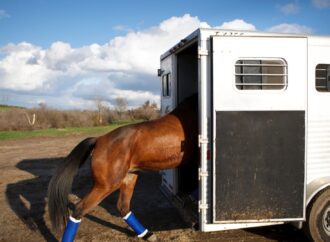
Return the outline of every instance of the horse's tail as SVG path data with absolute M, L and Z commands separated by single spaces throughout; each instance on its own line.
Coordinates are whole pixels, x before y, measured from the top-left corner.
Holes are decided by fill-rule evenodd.
M 96 138 L 87 138 L 79 143 L 64 160 L 63 163 L 60 164 L 55 173 L 50 181 L 48 188 L 48 207 L 50 219 L 52 224 L 53 228 L 57 231 L 61 230 L 66 223 L 69 215 L 68 206 L 68 196 L 71 190 L 73 179 L 79 168 L 89 156 L 94 148 L 96 143 Z

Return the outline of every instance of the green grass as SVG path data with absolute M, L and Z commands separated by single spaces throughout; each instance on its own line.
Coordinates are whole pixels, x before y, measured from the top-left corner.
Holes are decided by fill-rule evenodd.
M 10 109 L 25 109 L 23 107 L 13 106 L 0 104 L 0 111 L 2 111 Z
M 99 135 L 104 134 L 121 126 L 123 126 L 134 122 L 120 122 L 122 123 L 118 123 L 107 126 L 91 127 L 75 128 L 49 129 L 40 130 L 24 131 L 0 131 L 0 140 L 15 139 L 23 138 L 38 137 L 54 137 L 74 135 Z

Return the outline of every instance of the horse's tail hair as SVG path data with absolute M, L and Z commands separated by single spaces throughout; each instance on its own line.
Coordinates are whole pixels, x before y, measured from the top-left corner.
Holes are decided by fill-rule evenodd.
M 79 143 L 64 160 L 58 167 L 55 173 L 51 179 L 48 188 L 48 210 L 50 218 L 51 223 L 54 230 L 59 231 L 65 226 L 69 215 L 68 206 L 69 203 L 68 196 L 71 190 L 73 179 L 79 168 L 85 161 L 89 156 L 94 148 L 96 143 L 96 138 L 87 138 Z

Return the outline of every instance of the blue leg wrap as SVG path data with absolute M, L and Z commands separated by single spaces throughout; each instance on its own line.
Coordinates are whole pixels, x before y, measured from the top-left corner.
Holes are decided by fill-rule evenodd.
M 132 212 L 130 212 L 123 218 L 127 224 L 131 227 L 138 236 L 138 237 L 142 237 L 146 235 L 148 231 L 137 219 Z
M 65 230 L 62 238 L 62 242 L 73 242 L 79 225 L 81 221 L 81 220 L 74 219 L 74 218 L 70 216 L 70 217 Z

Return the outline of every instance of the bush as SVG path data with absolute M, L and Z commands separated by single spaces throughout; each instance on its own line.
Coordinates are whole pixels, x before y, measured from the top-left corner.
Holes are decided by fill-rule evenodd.
M 150 101 L 146 101 L 142 106 L 135 109 L 131 110 L 131 116 L 133 119 L 142 120 L 149 120 L 157 118 L 160 116 L 160 112 L 159 111 L 156 103 L 150 103 Z
M 55 128 L 78 127 L 88 127 L 104 125 L 108 125 L 114 122 L 133 120 L 150 120 L 159 117 L 159 111 L 156 104 L 147 101 L 140 107 L 129 110 L 111 110 L 107 107 L 103 107 L 97 111 L 60 110 L 49 108 L 44 105 L 39 105 L 39 107 L 31 109 L 11 108 L 0 110 L 0 130 L 6 131 L 17 130 L 25 130 L 42 129 Z M 33 123 L 33 117 L 35 114 L 35 120 Z
M 27 112 L 23 109 L 18 109 L 14 108 L 12 109 L 8 109 L 1 111 L 0 112 L 0 130 L 27 130 L 31 129 L 31 128 L 27 120 L 26 113 Z

